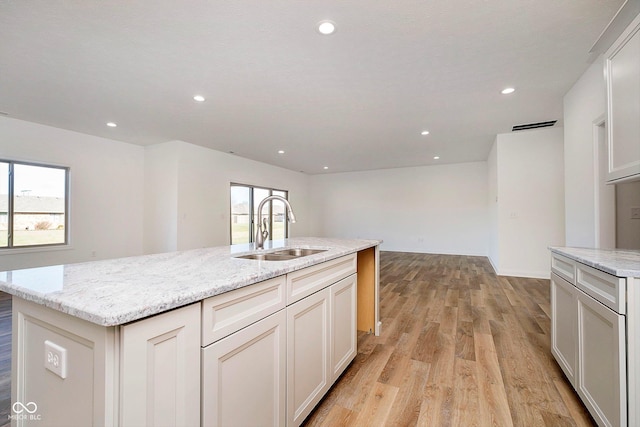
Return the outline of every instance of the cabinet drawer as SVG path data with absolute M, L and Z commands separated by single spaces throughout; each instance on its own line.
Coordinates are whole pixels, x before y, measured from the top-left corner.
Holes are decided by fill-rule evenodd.
M 625 294 L 626 292 L 625 279 L 614 276 L 582 264 L 578 264 L 576 278 L 576 286 L 583 291 L 601 303 L 618 313 L 622 314 L 626 314 L 626 307 Z
M 551 270 L 557 274 L 561 277 L 573 284 L 575 284 L 575 273 L 576 271 L 575 262 L 570 259 L 556 253 L 552 253 L 551 264 Z
M 202 304 L 202 347 L 210 344 L 280 310 L 285 307 L 285 275 L 275 278 L 206 299 Z
M 356 272 L 357 268 L 357 258 L 356 254 L 352 254 L 300 270 L 288 274 L 286 279 L 287 293 L 287 305 L 291 304 L 320 290 Z

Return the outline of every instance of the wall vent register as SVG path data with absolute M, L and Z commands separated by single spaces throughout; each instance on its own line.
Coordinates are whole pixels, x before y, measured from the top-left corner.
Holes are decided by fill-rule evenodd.
M 554 126 L 557 122 L 557 120 L 552 120 L 554 121 L 549 121 L 533 123 L 517 125 L 512 126 L 512 132 L 523 130 L 525 130 L 541 128 Z

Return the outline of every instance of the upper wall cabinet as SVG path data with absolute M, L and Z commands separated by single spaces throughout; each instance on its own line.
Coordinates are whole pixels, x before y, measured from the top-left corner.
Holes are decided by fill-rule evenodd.
M 640 180 L 640 15 L 638 15 L 605 53 L 605 71 L 607 91 L 608 135 L 608 182 L 613 183 Z

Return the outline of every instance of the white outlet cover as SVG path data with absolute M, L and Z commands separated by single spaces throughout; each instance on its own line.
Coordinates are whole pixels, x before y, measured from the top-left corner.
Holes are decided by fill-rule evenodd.
M 44 362 L 45 368 L 59 376 L 60 378 L 65 379 L 67 375 L 67 350 L 64 348 L 46 339 L 44 345 L 45 352 L 44 357 Z

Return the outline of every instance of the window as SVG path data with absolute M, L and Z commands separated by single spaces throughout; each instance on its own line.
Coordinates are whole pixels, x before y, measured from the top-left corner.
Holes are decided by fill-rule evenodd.
M 0 160 L 0 248 L 11 248 L 66 244 L 68 239 L 68 168 L 23 163 L 4 160 Z
M 278 195 L 288 200 L 288 192 L 283 190 L 278 190 L 267 188 L 250 186 L 231 183 L 231 244 L 247 243 L 255 241 L 255 235 L 258 218 L 258 206 L 262 200 L 271 195 Z M 288 237 L 288 230 L 287 211 L 283 202 L 278 200 L 274 200 L 266 203 L 261 214 L 260 221 L 267 220 L 269 235 L 268 239 L 273 240 L 284 239 Z

